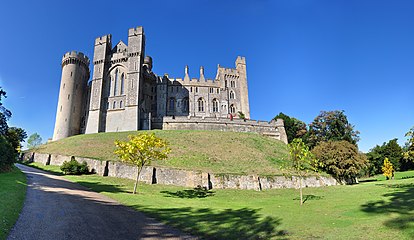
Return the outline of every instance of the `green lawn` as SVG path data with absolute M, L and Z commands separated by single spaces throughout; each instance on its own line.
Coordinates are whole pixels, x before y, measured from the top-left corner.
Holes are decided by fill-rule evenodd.
M 139 195 L 132 195 L 133 181 L 93 175 L 83 176 L 64 176 L 70 180 L 79 183 L 133 208 L 146 213 L 171 225 L 193 234 L 209 238 L 220 239 L 257 239 L 258 237 L 280 239 L 414 239 L 414 178 L 385 181 L 372 179 L 357 185 L 304 189 L 305 205 L 299 207 L 298 190 L 292 189 L 269 190 L 260 192 L 244 190 L 216 190 L 208 191 L 178 187 L 158 185 L 139 185 Z M 414 171 L 395 174 L 400 177 L 407 176 L 414 176 Z M 56 167 L 51 166 L 47 168 L 58 171 Z
M 264 175 L 268 175 L 281 174 L 279 167 L 288 159 L 287 145 L 280 141 L 253 133 L 182 130 L 153 130 L 156 136 L 160 137 L 168 141 L 172 150 L 167 161 L 154 161 L 152 165 L 183 169 L 196 170 L 213 173 L 255 174 Z M 127 136 L 138 132 L 119 132 L 117 133 L 103 133 L 80 135 L 74 136 L 40 146 L 36 151 L 44 153 L 54 153 L 64 155 L 84 157 L 92 158 L 102 160 L 110 160 L 119 161 L 113 152 L 115 148 L 114 140 L 127 140 Z M 139 131 L 140 133 L 149 131 Z
M 26 193 L 26 178 L 24 174 L 19 170 L 17 168 L 13 168 L 11 172 L 4 173 L 0 173 L 0 239 L 6 239 L 10 230 L 16 221 L 22 208 Z

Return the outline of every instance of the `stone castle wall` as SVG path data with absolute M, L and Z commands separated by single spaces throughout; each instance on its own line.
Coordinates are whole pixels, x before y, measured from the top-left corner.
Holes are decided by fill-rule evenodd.
M 156 184 L 171 185 L 195 188 L 200 186 L 209 189 L 235 189 L 258 190 L 286 188 L 299 188 L 299 179 L 295 177 L 288 178 L 283 176 L 272 176 L 264 177 L 256 175 L 246 175 L 248 176 L 229 174 L 216 174 L 197 171 L 174 169 L 161 167 L 145 166 L 142 171 L 139 180 L 148 184 Z M 137 171 L 136 167 L 119 162 L 102 161 L 88 158 L 31 152 L 28 152 L 22 155 L 22 160 L 29 162 L 38 162 L 47 165 L 61 165 L 64 161 L 68 161 L 73 158 L 80 162 L 86 161 L 91 171 L 101 176 L 105 176 L 130 179 L 135 180 Z M 315 176 L 304 179 L 302 185 L 305 187 L 317 187 L 337 185 L 337 181 L 331 177 L 318 177 Z
M 252 132 L 257 133 L 277 139 L 287 144 L 287 136 L 284 127 L 283 120 L 279 119 L 275 121 L 268 122 L 264 121 L 259 121 L 238 119 L 220 118 L 198 117 L 191 117 L 178 116 L 174 117 L 152 118 L 152 128 L 167 130 L 184 130 L 188 129 L 193 130 L 204 130 L 223 131 L 246 132 Z

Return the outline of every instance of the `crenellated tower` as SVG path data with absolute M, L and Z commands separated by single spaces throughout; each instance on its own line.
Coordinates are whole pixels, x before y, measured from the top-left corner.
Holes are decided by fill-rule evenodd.
M 93 76 L 91 84 L 90 97 L 89 109 L 89 113 L 87 125 L 85 133 L 94 133 L 101 132 L 105 130 L 104 121 L 104 113 L 106 105 L 106 102 L 103 102 L 105 94 L 105 74 L 108 68 L 109 61 L 108 60 L 108 54 L 111 50 L 112 47 L 111 36 L 110 34 L 95 39 L 94 54 L 93 63 L 94 67 Z
M 53 140 L 57 140 L 75 135 L 80 134 L 82 121 L 84 116 L 85 109 L 84 109 L 86 98 L 87 83 L 90 75 L 89 66 L 89 58 L 80 52 L 73 51 L 67 53 L 63 56 L 61 65 L 62 67 L 62 74 L 56 118 L 54 131 Z

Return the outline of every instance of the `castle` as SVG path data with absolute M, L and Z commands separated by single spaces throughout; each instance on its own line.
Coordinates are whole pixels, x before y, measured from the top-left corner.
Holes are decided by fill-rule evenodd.
M 127 131 L 150 129 L 200 129 L 228 131 L 256 132 L 271 136 L 287 143 L 287 139 L 282 120 L 267 122 L 250 120 L 246 66 L 246 61 L 244 57 L 237 57 L 234 68 L 225 68 L 219 65 L 215 79 L 205 79 L 204 70 L 201 66 L 199 78 L 190 78 L 188 65 L 185 67 L 184 78 L 172 78 L 167 75 L 159 76 L 152 72 L 153 62 L 151 57 L 145 55 L 145 35 L 142 27 L 128 29 L 128 46 L 120 40 L 113 48 L 111 34 L 100 37 L 95 40 L 93 64 L 93 76 L 90 82 L 89 58 L 82 53 L 73 51 L 65 54 L 62 60 L 62 74 L 53 140 L 57 140 L 74 135 L 87 133 Z

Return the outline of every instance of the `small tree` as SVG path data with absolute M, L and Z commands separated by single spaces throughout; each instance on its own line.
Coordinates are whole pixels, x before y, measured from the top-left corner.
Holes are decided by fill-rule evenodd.
M 29 149 L 34 148 L 40 145 L 41 145 L 42 140 L 41 136 L 37 133 L 32 133 L 34 134 L 30 135 L 27 141 L 27 146 Z
M 388 158 L 385 158 L 384 161 L 382 168 L 383 175 L 385 176 L 387 180 L 391 179 L 394 175 L 394 169 L 393 165 L 389 160 Z
M 148 164 L 150 164 L 152 160 L 159 159 L 157 160 L 162 160 L 167 158 L 167 154 L 171 151 L 169 147 L 167 142 L 162 139 L 157 137 L 152 133 L 151 134 L 143 133 L 145 134 L 133 135 L 128 136 L 129 141 L 114 141 L 117 148 L 114 152 L 122 161 L 135 165 L 137 168 L 137 174 L 136 181 L 134 187 L 133 194 L 137 193 L 136 192 L 139 177 L 143 167 Z
M 308 176 L 309 173 L 313 173 L 317 172 L 318 168 L 318 161 L 311 152 L 306 144 L 300 139 L 295 139 L 288 145 L 290 154 L 290 168 L 286 169 L 290 172 L 289 175 L 299 176 L 300 201 L 300 205 L 303 205 L 303 199 L 302 182 L 304 177 Z

